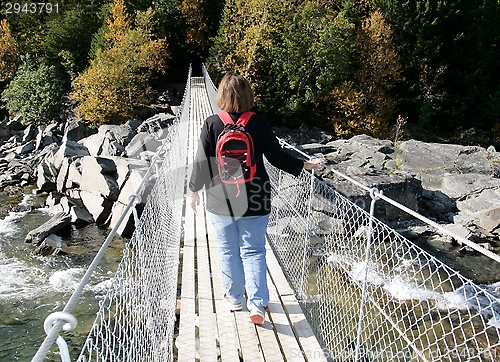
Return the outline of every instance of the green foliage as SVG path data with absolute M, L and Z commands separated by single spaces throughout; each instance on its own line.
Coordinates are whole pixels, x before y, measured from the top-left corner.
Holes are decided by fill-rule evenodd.
M 394 45 L 404 66 L 403 71 L 404 82 L 400 88 L 401 99 L 400 109 L 412 123 L 423 122 L 433 129 L 453 131 L 460 125 L 465 128 L 476 127 L 489 131 L 498 119 L 499 115 L 483 110 L 491 108 L 490 103 L 500 85 L 500 78 L 496 76 L 500 65 L 500 49 L 498 45 L 500 38 L 500 7 L 498 1 L 468 0 L 447 1 L 443 0 L 435 1 L 420 0 L 403 2 L 396 0 L 375 0 L 394 30 Z
M 49 19 L 43 27 L 44 40 L 40 47 L 44 51 L 48 58 L 48 60 L 54 64 L 61 64 L 64 70 L 69 74 L 71 79 L 78 73 L 84 70 L 88 64 L 88 60 L 92 36 L 96 32 L 100 25 L 100 20 L 97 14 L 99 8 L 93 4 L 79 3 L 63 12 L 57 17 Z
M 332 87 L 354 73 L 355 29 L 348 19 L 331 4 L 312 1 L 280 1 L 262 0 L 244 1 L 232 0 L 226 2 L 223 22 L 211 53 L 210 67 L 221 72 L 231 70 L 240 72 L 249 78 L 256 94 L 256 103 L 260 110 L 268 115 L 274 122 L 292 126 L 302 123 L 313 115 L 311 110 L 319 95 L 327 94 Z
M 23 124 L 28 124 L 33 123 L 37 124 L 50 122 L 57 113 L 61 104 L 61 98 L 63 91 L 60 79 L 56 76 L 54 67 L 45 65 L 43 62 L 39 65 L 29 57 L 23 57 L 23 63 L 17 71 L 13 79 L 8 86 L 2 93 L 2 101 L 6 102 L 6 107 L 12 116 L 22 116 L 21 120 Z

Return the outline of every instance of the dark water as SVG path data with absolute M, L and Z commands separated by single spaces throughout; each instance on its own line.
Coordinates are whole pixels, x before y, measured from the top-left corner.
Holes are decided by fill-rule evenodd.
M 47 257 L 33 254 L 34 246 L 24 243 L 24 238 L 29 231 L 39 226 L 52 216 L 42 208 L 44 197 L 31 194 L 29 189 L 19 197 L 0 192 L 0 361 L 30 361 L 45 337 L 43 326 L 44 319 L 51 313 L 62 310 L 72 294 L 100 246 L 107 236 L 108 230 L 93 225 L 80 229 L 67 230 L 62 239 L 77 253 Z M 78 325 L 75 330 L 61 333 L 70 348 L 74 360 L 82 345 L 98 310 L 98 302 L 106 293 L 111 279 L 122 256 L 124 241 L 116 237 L 84 292 L 73 312 L 78 321 Z M 45 361 L 61 361 L 54 346 Z

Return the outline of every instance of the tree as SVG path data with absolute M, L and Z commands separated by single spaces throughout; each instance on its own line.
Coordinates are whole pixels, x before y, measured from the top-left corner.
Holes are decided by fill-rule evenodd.
M 12 37 L 9 26 L 5 18 L 0 21 L 0 83 L 4 82 L 11 78 L 20 62 L 20 55 L 18 45 L 16 40 Z
M 250 80 L 256 95 L 256 103 L 259 109 L 273 119 L 275 124 L 281 121 L 290 126 L 318 117 L 310 111 L 320 94 L 327 93 L 332 84 L 341 82 L 347 75 L 351 73 L 354 35 L 354 29 L 344 16 L 340 16 L 335 5 L 327 1 L 300 1 L 254 0 L 250 1 L 232 0 L 226 3 L 222 25 L 211 52 L 211 68 L 221 72 L 229 70 L 236 71 L 246 76 Z
M 161 72 L 165 71 L 166 44 L 164 39 L 154 39 L 154 34 L 152 33 L 154 13 L 152 9 L 137 12 L 133 23 L 125 7 L 123 0 L 115 0 L 111 9 L 111 16 L 107 23 L 109 31 L 106 35 L 107 47 L 103 50 L 98 50 L 95 58 L 87 69 L 74 80 L 71 98 L 79 102 L 78 112 L 82 118 L 96 125 L 113 122 L 113 123 L 122 122 L 134 116 L 134 107 L 139 104 L 149 104 L 148 95 L 150 91 L 148 81 L 153 72 Z
M 89 63 L 89 54 L 92 36 L 98 29 L 100 25 L 97 13 L 99 8 L 96 4 L 91 4 L 79 3 L 68 9 L 67 9 L 56 18 L 49 19 L 42 29 L 44 29 L 45 39 L 43 45 L 44 50 L 51 62 L 56 65 L 61 64 L 63 69 L 68 73 L 71 80 L 75 78 L 77 74 L 85 69 Z
M 62 84 L 55 72 L 55 67 L 46 65 L 45 63 L 37 64 L 30 56 L 23 56 L 23 63 L 17 71 L 14 77 L 7 87 L 2 93 L 2 101 L 6 102 L 6 106 L 11 116 L 21 116 L 21 123 L 26 124 L 34 123 L 37 124 L 50 122 L 60 109 L 61 99 L 63 92 Z
M 435 131 L 455 131 L 461 127 L 479 127 L 489 131 L 494 124 L 500 120 L 497 92 L 500 87 L 500 78 L 495 75 L 500 65 L 500 51 L 498 44 L 500 37 L 500 24 L 497 19 L 500 15 L 500 7 L 497 1 L 472 0 L 440 1 L 419 0 L 411 1 L 387 0 L 375 0 L 394 31 L 394 43 L 403 68 L 403 83 L 400 88 L 402 100 L 399 106 L 402 114 L 406 115 L 411 123 L 417 123 Z
M 351 121 L 350 126 L 344 127 L 338 122 L 335 126 L 337 130 L 342 129 L 342 134 L 351 136 L 360 133 L 367 133 L 380 138 L 388 137 L 389 123 L 394 114 L 396 105 L 396 97 L 391 93 L 401 78 L 401 68 L 392 44 L 392 30 L 385 22 L 383 15 L 379 11 L 375 11 L 367 18 L 363 20 L 357 35 L 357 44 L 359 51 L 359 68 L 355 75 L 356 85 L 362 95 L 362 111 L 359 115 L 358 124 L 353 129 Z

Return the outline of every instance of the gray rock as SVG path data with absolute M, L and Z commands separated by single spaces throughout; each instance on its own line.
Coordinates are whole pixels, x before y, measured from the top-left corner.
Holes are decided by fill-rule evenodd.
M 21 146 L 18 147 L 15 152 L 18 154 L 23 155 L 27 154 L 35 150 L 35 141 L 30 141 L 25 144 Z
M 39 165 L 37 169 L 37 185 L 39 192 L 48 192 L 57 190 L 56 184 L 56 180 L 58 173 L 58 171 L 52 163 L 48 162 L 42 161 Z
M 324 153 L 328 153 L 334 151 L 334 147 L 331 146 L 318 143 L 310 143 L 308 144 L 304 144 L 297 147 L 298 149 L 303 151 L 307 153 L 307 154 Z
M 26 143 L 32 140 L 33 140 L 36 135 L 37 127 L 33 124 L 29 124 L 23 132 L 23 136 L 22 141 L 24 143 Z
M 95 132 L 88 127 L 84 123 L 77 121 L 71 121 L 66 123 L 64 133 L 63 142 L 70 140 L 69 141 L 79 142 L 78 141 L 90 135 Z
M 132 209 L 129 209 L 125 215 L 121 223 L 117 229 L 117 234 L 118 234 L 124 237 L 131 237 L 135 228 L 135 221 Z M 109 226 L 110 228 L 114 228 L 117 224 L 118 220 L 125 211 L 127 205 L 118 201 L 113 204 L 111 214 L 111 218 Z M 144 208 L 143 204 L 136 205 L 138 214 L 140 216 Z
M 481 229 L 484 234 L 488 236 L 492 236 L 497 235 L 500 228 L 500 208 L 495 208 L 476 213 L 475 217 L 476 219 L 476 225 Z
M 94 218 L 93 217 L 90 213 L 85 207 L 73 206 L 72 206 L 70 210 L 71 221 L 74 225 L 79 227 L 84 226 L 90 224 L 94 222 Z
M 7 122 L 7 127 L 9 130 L 10 131 L 17 132 L 22 131 L 26 128 L 25 127 L 20 121 L 22 117 L 20 116 L 16 116 L 15 118 Z
M 10 131 L 6 123 L 4 122 L 0 122 L 0 140 L 8 140 L 11 136 Z
M 60 168 L 64 158 L 77 158 L 90 155 L 89 150 L 85 146 L 73 141 L 67 140 L 62 143 L 58 151 L 54 156 L 53 164 L 57 170 Z
M 46 222 L 35 229 L 30 231 L 27 235 L 25 239 L 25 243 L 30 243 L 38 245 L 50 234 L 54 233 L 65 228 L 70 225 L 71 221 L 69 214 L 63 212 L 53 215 L 53 217 Z
M 61 192 L 65 190 L 66 189 L 67 177 L 69 170 L 70 162 L 71 162 L 70 158 L 64 158 L 62 161 L 61 166 L 59 170 L 58 175 L 56 179 L 56 187 L 57 191 Z
M 156 151 L 159 146 L 161 145 L 161 141 L 157 140 L 154 136 L 150 134 L 145 132 L 141 132 L 136 135 L 131 141 L 129 145 L 126 148 L 126 155 L 131 158 L 139 158 L 142 151 Z
M 117 174 L 116 180 L 119 188 L 122 190 L 124 184 L 129 178 L 133 170 L 145 170 L 149 168 L 150 164 L 149 162 L 143 160 L 127 158 L 123 157 L 109 157 L 109 159 L 113 161 L 115 165 L 116 176 Z
M 79 143 L 87 148 L 89 152 L 89 155 L 94 156 L 98 156 L 101 152 L 102 144 L 102 140 L 99 135 L 100 134 L 94 134 L 92 135 L 87 137 L 77 142 L 79 142 Z
M 82 177 L 81 178 L 80 189 L 96 195 L 101 196 L 109 200 L 113 201 L 117 200 L 120 190 L 116 178 L 116 166 L 113 160 L 102 157 L 85 156 L 81 160 Z
M 40 244 L 35 250 L 35 254 L 45 256 L 53 256 L 58 255 L 62 251 L 63 245 L 62 239 L 58 236 L 54 234 L 49 234 Z
M 472 224 L 479 224 L 479 212 L 487 213 L 500 206 L 500 180 L 496 176 L 495 169 L 496 151 L 492 146 L 487 150 L 480 147 L 428 143 L 412 140 L 403 142 L 397 148 L 389 141 L 381 141 L 365 135 L 360 135 L 347 140 L 338 140 L 327 143 L 334 149 L 324 156 L 328 165 L 370 187 L 376 187 L 394 200 L 432 219 L 448 223 L 454 222 L 456 213 L 472 218 Z M 365 191 L 337 177 L 327 170 L 320 173 L 325 181 L 367 211 L 371 200 Z M 404 216 L 380 207 L 377 202 L 377 216 L 388 222 Z M 484 232 L 485 228 L 477 225 L 480 230 Z M 415 180 L 419 181 L 421 185 L 413 184 Z
M 113 204 L 113 201 L 102 197 L 101 195 L 97 195 L 93 193 L 86 191 L 82 190 L 80 193 L 81 198 L 85 206 L 97 224 L 102 225 L 106 223 L 110 215 Z
M 405 171 L 414 176 L 424 173 L 438 174 L 451 173 L 457 173 L 455 163 L 463 148 L 463 146 L 456 145 L 427 143 L 413 140 L 409 140 L 400 144 L 399 148 L 402 152 L 398 155 L 398 159 L 401 165 L 401 170 Z
M 99 128 L 98 133 L 90 136 L 81 140 L 80 143 L 84 145 L 89 149 L 90 155 L 95 156 L 122 156 L 125 152 L 125 148 L 136 133 L 133 127 L 137 126 L 130 122 L 123 125 L 104 125 Z
M 79 187 L 81 183 L 82 173 L 81 158 L 79 158 L 72 161 L 69 166 L 66 178 L 66 189 L 70 189 L 77 188 Z

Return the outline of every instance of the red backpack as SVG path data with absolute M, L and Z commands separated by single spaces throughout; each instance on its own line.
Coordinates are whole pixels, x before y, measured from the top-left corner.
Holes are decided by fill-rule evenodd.
M 216 147 L 216 154 L 219 174 L 222 182 L 228 184 L 233 184 L 238 186 L 238 192 L 236 196 L 240 193 L 239 185 L 251 181 L 255 174 L 256 170 L 256 161 L 253 140 L 249 132 L 247 131 L 246 126 L 249 120 L 254 113 L 252 112 L 244 112 L 235 124 L 228 112 L 223 111 L 217 114 L 224 124 L 224 129 L 218 137 Z

